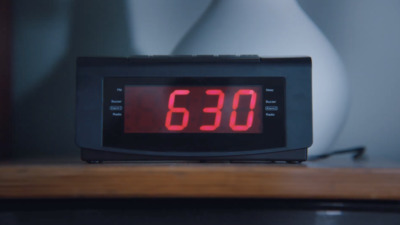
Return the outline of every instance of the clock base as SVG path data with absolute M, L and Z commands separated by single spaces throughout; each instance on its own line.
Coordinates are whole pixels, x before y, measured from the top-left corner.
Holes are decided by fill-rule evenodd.
M 278 152 L 273 152 L 261 154 L 244 155 L 224 156 L 208 156 L 200 157 L 194 156 L 190 157 L 190 156 L 185 157 L 179 156 L 155 156 L 145 155 L 131 154 L 115 152 L 110 152 L 99 150 L 87 149 L 83 148 L 85 149 L 81 149 L 81 159 L 91 164 L 96 164 L 101 163 L 104 161 L 177 161 L 210 162 L 255 162 L 273 162 L 281 161 L 289 163 L 300 163 L 307 160 L 307 148 L 289 150 Z

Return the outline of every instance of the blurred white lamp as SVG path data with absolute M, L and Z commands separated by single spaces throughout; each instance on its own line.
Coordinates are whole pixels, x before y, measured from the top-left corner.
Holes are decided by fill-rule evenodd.
M 343 126 L 349 106 L 348 93 L 348 82 L 342 62 L 332 46 L 313 22 L 307 16 L 295 0 L 214 0 L 197 23 L 189 31 L 174 50 L 173 54 L 257 54 L 263 56 L 279 57 L 290 56 L 311 56 L 313 63 L 313 116 L 314 142 L 308 154 L 313 155 L 327 152 Z

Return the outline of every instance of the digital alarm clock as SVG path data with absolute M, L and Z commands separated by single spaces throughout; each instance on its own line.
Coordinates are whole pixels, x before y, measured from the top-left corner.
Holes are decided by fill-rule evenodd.
M 90 162 L 140 160 L 188 160 L 211 161 L 219 160 L 238 161 L 279 161 L 300 162 L 307 159 L 307 149 L 312 143 L 311 58 L 264 58 L 256 56 L 138 56 L 129 58 L 110 58 L 82 57 L 77 60 L 76 141 L 81 150 L 82 160 Z

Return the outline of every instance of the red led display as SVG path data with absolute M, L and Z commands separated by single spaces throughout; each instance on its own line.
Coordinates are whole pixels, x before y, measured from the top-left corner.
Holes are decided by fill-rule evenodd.
M 261 86 L 152 86 L 148 85 L 136 86 L 125 86 L 124 133 L 262 133 L 262 116 L 261 112 L 262 98 Z

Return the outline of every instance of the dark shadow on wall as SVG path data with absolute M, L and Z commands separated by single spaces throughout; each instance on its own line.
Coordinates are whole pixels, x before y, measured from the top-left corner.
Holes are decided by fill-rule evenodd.
M 75 67 L 76 58 L 80 56 L 108 56 L 125 57 L 136 53 L 131 44 L 127 13 L 125 0 L 73 0 L 72 5 L 72 14 L 68 50 L 66 54 L 47 78 L 43 82 L 21 101 L 14 103 L 14 136 L 13 140 L 15 157 L 79 157 L 80 152 L 75 143 Z

